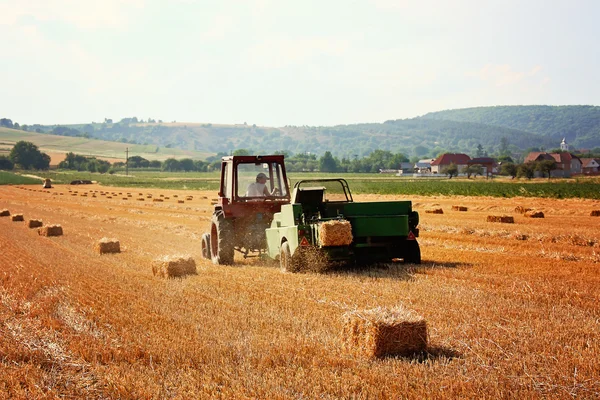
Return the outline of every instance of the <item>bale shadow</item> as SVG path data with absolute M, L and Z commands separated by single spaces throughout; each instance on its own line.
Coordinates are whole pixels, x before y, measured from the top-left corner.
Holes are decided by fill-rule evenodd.
M 406 264 L 402 262 L 381 263 L 365 265 L 354 265 L 342 264 L 328 271 L 321 273 L 332 275 L 340 275 L 361 277 L 392 279 L 408 281 L 414 280 L 416 274 L 423 273 L 429 270 L 464 267 L 469 267 L 473 264 L 461 262 L 443 262 L 425 261 L 421 264 Z
M 412 362 L 419 363 L 424 363 L 442 361 L 450 361 L 457 358 L 462 358 L 462 353 L 447 347 L 439 346 L 429 346 L 426 350 L 406 355 L 390 355 L 383 358 L 386 359 L 399 359 Z

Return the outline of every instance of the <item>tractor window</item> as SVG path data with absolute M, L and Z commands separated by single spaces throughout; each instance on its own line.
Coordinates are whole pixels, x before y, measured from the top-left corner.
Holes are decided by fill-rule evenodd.
M 283 177 L 281 165 L 274 163 L 260 163 L 256 164 L 238 164 L 237 169 L 237 197 L 265 197 L 267 192 L 273 196 L 279 197 L 287 195 L 285 183 Z

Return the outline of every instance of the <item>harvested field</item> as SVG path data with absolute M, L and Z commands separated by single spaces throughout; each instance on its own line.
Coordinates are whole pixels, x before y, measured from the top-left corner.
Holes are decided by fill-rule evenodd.
M 0 398 L 396 398 L 600 398 L 600 379 L 596 363 L 600 356 L 600 236 L 597 218 L 590 218 L 590 210 L 600 210 L 600 202 L 594 200 L 530 198 L 412 197 L 420 214 L 422 265 L 393 264 L 315 274 L 282 274 L 275 264 L 236 256 L 237 266 L 219 267 L 201 258 L 200 235 L 209 228 L 214 192 L 193 192 L 195 201 L 157 203 L 63 196 L 4 186 L 0 187 L 0 207 L 66 226 L 66 235 L 58 239 L 44 238 L 5 217 L 0 220 Z M 401 303 L 427 321 L 428 344 L 424 352 L 373 359 L 346 351 L 343 315 L 354 310 L 393 309 Z M 179 279 L 160 279 L 152 275 L 151 263 L 164 254 L 189 254 L 195 261 L 198 274 Z M 519 204 L 530 204 L 544 211 L 544 219 L 518 217 L 516 225 L 486 223 L 486 216 L 511 214 Z M 119 238 L 128 250 L 116 256 L 98 256 L 90 244 L 104 236 Z M 454 203 L 468 207 L 469 213 L 424 214 L 426 208 L 450 209 Z M 394 196 L 354 195 L 356 201 L 393 200 Z M 160 189 L 161 194 L 183 198 L 191 192 Z M 52 190 L 69 194 L 66 186 L 58 185 Z M 91 190 L 106 190 L 99 185 L 90 185 Z M 158 190 L 142 189 L 146 193 L 159 194 Z

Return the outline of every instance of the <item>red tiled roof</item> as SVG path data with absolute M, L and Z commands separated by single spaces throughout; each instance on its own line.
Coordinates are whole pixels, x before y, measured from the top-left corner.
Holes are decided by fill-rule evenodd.
M 442 155 L 430 164 L 433 166 L 436 165 L 448 165 L 452 163 L 459 165 L 466 165 L 470 159 L 468 155 L 460 153 L 453 154 L 449 153 Z
M 592 161 L 594 161 L 599 164 L 600 164 L 600 159 L 590 158 L 581 158 L 582 163 L 582 167 L 587 168 L 588 168 L 590 163 L 592 163 Z
M 554 160 L 554 158 L 549 154 L 545 152 L 531 152 L 525 157 L 524 162 L 526 163 L 528 162 L 532 162 L 540 160 Z

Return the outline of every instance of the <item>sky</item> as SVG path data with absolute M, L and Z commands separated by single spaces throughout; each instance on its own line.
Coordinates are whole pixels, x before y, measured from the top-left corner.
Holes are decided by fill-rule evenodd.
M 0 0 L 0 116 L 22 124 L 60 124 L 102 122 L 106 117 L 116 121 L 126 117 L 183 122 L 238 124 L 244 122 L 261 126 L 309 125 L 322 126 L 411 118 L 435 111 L 480 106 L 544 104 L 553 105 L 600 105 L 600 53 L 598 49 L 600 1 L 589 0 L 244 0 Z

